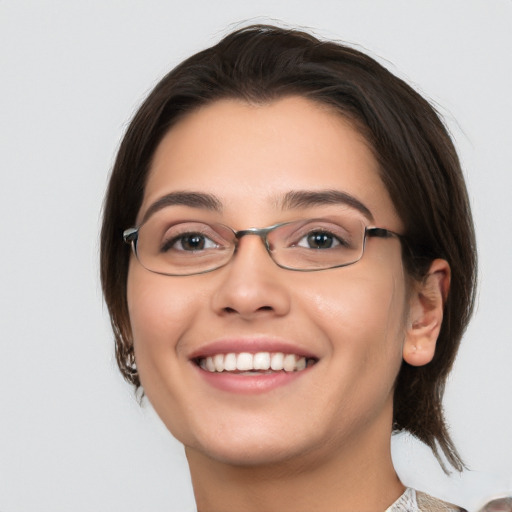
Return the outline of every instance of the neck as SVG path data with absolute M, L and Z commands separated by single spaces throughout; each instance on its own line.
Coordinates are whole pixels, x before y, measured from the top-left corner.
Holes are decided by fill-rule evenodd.
M 294 512 L 309 512 L 313 510 L 334 510 L 338 512 L 383 511 L 388 507 L 403 493 L 404 489 L 392 465 L 389 437 L 383 443 L 361 448 L 361 443 L 350 443 L 343 449 L 304 454 L 278 463 L 254 466 L 230 464 L 213 459 L 194 449 L 186 448 L 192 479 L 198 512 L 256 512 L 265 511 Z

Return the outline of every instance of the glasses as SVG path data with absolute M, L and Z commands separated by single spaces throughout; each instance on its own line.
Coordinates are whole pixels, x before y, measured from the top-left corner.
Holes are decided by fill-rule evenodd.
M 276 224 L 265 228 L 253 228 L 236 231 L 226 225 L 192 220 L 179 220 L 156 214 L 138 227 L 126 229 L 123 234 L 124 241 L 131 246 L 136 257 L 143 267 L 154 273 L 171 276 L 186 276 L 210 272 L 227 265 L 236 253 L 239 242 L 244 236 L 257 236 L 261 238 L 270 257 L 279 267 L 290 270 L 309 272 L 348 266 L 357 262 L 362 258 L 368 237 L 401 239 L 402 235 L 383 228 L 365 226 L 361 218 L 355 215 L 348 215 L 331 218 L 306 219 Z

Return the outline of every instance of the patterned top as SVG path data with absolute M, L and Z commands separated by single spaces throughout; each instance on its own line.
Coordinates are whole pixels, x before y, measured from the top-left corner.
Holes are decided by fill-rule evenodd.
M 452 504 L 439 500 L 421 492 L 415 490 L 411 488 L 407 488 L 397 501 L 390 506 L 385 512 L 468 512 L 463 509 Z

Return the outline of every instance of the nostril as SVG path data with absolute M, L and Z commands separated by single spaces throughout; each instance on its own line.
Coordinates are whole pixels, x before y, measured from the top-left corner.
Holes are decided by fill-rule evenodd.
M 256 310 L 258 311 L 273 311 L 274 308 L 271 306 L 261 306 L 261 307 Z M 234 308 L 227 306 L 224 308 L 223 308 L 226 313 L 237 313 L 237 310 Z
M 259 308 L 255 311 L 267 312 L 265 311 L 273 311 L 273 307 L 271 306 L 263 306 Z M 239 312 L 234 308 L 230 307 L 226 307 L 222 310 L 226 313 L 231 314 Z

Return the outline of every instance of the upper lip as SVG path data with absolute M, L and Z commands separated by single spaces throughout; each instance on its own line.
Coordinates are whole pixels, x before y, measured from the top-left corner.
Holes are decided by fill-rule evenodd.
M 287 341 L 263 337 L 245 337 L 241 338 L 232 338 L 220 339 L 209 342 L 193 350 L 188 357 L 192 360 L 220 354 L 248 352 L 248 353 L 269 352 L 273 353 L 280 352 L 287 354 L 294 354 L 302 357 L 319 359 L 318 355 L 305 348 L 293 343 Z

